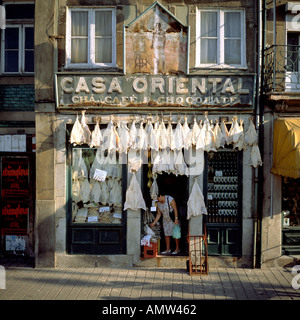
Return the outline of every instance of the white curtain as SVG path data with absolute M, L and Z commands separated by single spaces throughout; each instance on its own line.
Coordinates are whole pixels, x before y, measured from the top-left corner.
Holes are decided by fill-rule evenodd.
M 87 63 L 88 61 L 88 11 L 72 11 L 71 22 L 71 63 Z
M 112 61 L 112 11 L 96 11 L 95 14 L 95 63 L 111 63 Z
M 225 50 L 224 57 L 224 64 L 241 64 L 241 16 L 240 12 L 225 12 L 224 19 L 224 42 L 225 40 L 224 49 Z
M 217 39 L 218 35 L 217 28 L 217 12 L 201 12 L 201 35 L 200 33 L 201 41 L 201 53 L 200 55 L 201 63 L 208 64 L 217 64 Z

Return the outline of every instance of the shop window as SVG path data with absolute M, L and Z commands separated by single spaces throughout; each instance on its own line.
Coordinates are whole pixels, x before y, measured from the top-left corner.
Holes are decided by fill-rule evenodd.
M 115 9 L 111 8 L 100 9 L 92 8 L 83 9 L 81 8 L 70 8 L 67 12 L 66 50 L 66 66 L 69 67 L 82 68 L 116 66 L 116 28 Z
M 117 153 L 108 155 L 100 149 L 80 148 L 74 148 L 72 151 L 72 189 L 71 193 L 72 203 L 72 223 L 77 224 L 87 224 L 92 225 L 96 223 L 109 225 L 122 224 L 122 165 L 117 160 Z M 104 181 L 97 181 L 98 170 L 102 170 L 105 178 Z
M 295 179 L 284 177 L 282 183 L 282 254 L 291 255 L 295 254 L 298 255 L 300 254 L 300 178 Z
M 244 11 L 240 10 L 198 10 L 197 27 L 197 66 L 202 67 L 218 67 L 222 66 L 233 67 L 246 67 L 245 30 L 245 16 Z
M 2 54 L 1 59 L 2 73 L 34 73 L 34 29 L 33 25 L 34 13 L 34 4 L 5 4 L 6 12 L 6 29 L 2 29 L 2 46 L 1 50 Z
M 207 207 L 207 214 L 205 217 L 205 221 L 208 237 L 208 255 L 227 255 L 236 256 L 240 255 L 241 247 L 241 231 L 242 209 L 242 153 L 228 147 L 222 151 L 206 153 L 206 162 L 204 180 L 204 184 L 206 191 L 204 195 L 206 199 Z
M 283 200 L 282 206 L 283 212 L 283 227 L 293 227 L 300 228 L 300 179 L 283 178 L 282 196 Z

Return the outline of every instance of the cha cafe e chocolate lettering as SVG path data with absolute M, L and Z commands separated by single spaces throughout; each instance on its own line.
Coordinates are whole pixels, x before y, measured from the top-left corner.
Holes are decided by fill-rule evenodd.
M 118 77 L 106 76 L 76 76 L 70 75 L 68 76 L 58 75 L 58 88 L 59 106 L 82 104 L 96 104 L 119 105 L 124 106 L 132 104 L 146 104 L 153 100 L 159 105 L 169 104 L 170 105 L 218 105 L 251 104 L 251 94 L 253 90 L 253 78 L 220 76 L 212 77 L 187 77 L 165 76 L 122 76 Z

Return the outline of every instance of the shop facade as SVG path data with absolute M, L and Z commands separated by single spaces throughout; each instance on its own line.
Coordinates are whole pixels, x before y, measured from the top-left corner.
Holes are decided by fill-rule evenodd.
M 0 256 L 8 256 L 23 255 L 34 257 L 35 253 L 34 242 L 35 196 L 35 144 L 34 81 L 34 1 L 24 3 L 21 1 L 17 3 L 9 1 L 1 1 L 1 7 L 6 13 L 5 28 L 3 28 L 2 21 L 0 30 L 1 44 L 0 53 L 1 57 L 0 98 L 0 166 L 1 194 L 0 201 L 1 205 L 0 226 Z
M 299 261 L 300 248 L 299 227 L 299 144 L 299 127 L 300 123 L 299 104 L 299 57 L 298 53 L 299 47 L 299 27 L 296 22 L 298 18 L 299 6 L 296 2 L 284 1 L 279 4 L 263 4 L 265 27 L 269 32 L 264 34 L 264 62 L 265 68 L 263 82 L 264 123 L 263 127 L 264 141 L 264 191 L 262 229 L 262 247 L 261 265 L 266 266 L 295 264 Z M 271 19 L 266 19 L 267 15 Z
M 147 209 L 153 206 L 151 188 L 156 179 L 159 188 L 173 195 L 181 209 L 182 219 L 182 254 L 186 249 L 186 238 L 190 226 L 196 222 L 201 234 L 205 225 L 208 236 L 208 250 L 211 265 L 252 266 L 254 262 L 258 196 L 257 171 L 261 164 L 257 135 L 257 33 L 257 8 L 242 0 L 232 8 L 224 1 L 207 6 L 203 4 L 173 4 L 140 2 L 128 5 L 112 1 L 103 6 L 88 1 L 86 5 L 81 1 L 36 1 L 36 28 L 53 19 L 48 33 L 35 33 L 36 67 L 36 146 L 37 150 L 36 205 L 36 265 L 41 266 L 122 266 L 143 265 L 141 245 L 145 214 L 142 206 L 125 208 L 129 200 L 127 192 L 135 176 Z M 191 133 L 199 125 L 198 135 L 187 145 L 175 138 L 172 146 L 161 139 L 158 145 L 142 140 L 144 132 L 159 130 L 166 132 L 167 141 L 185 127 Z M 195 180 L 199 185 L 203 195 L 207 213 L 188 218 L 188 202 Z M 78 138 L 83 127 L 89 136 L 85 139 Z M 135 139 L 123 148 L 126 135 Z M 216 134 L 217 127 L 223 138 Z M 202 127 L 204 136 L 199 138 Z M 99 134 L 103 138 L 99 144 Z

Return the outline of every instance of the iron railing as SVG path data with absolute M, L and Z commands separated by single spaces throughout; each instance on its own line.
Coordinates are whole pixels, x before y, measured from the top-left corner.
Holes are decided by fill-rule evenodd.
M 300 46 L 292 45 L 273 45 L 265 50 L 264 86 L 265 93 L 274 92 L 282 93 L 283 92 L 287 92 L 300 91 Z

